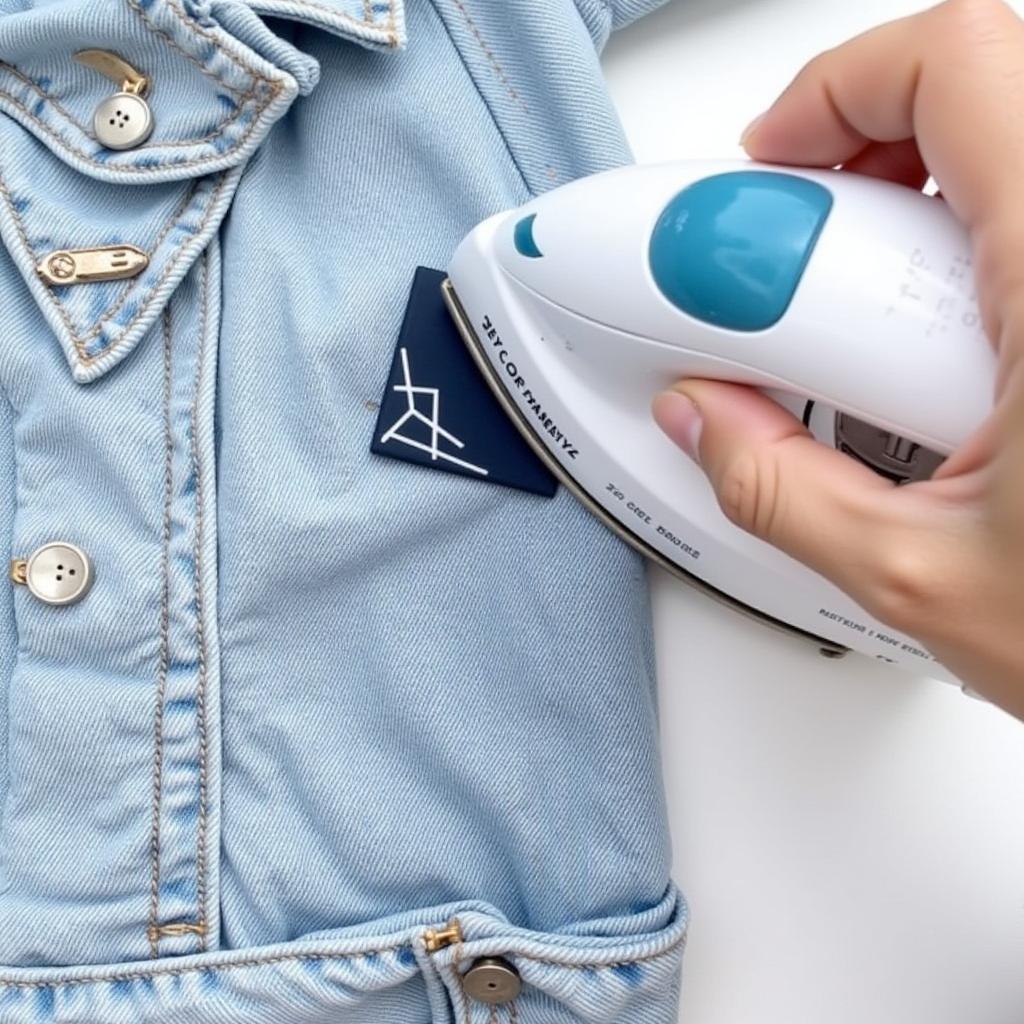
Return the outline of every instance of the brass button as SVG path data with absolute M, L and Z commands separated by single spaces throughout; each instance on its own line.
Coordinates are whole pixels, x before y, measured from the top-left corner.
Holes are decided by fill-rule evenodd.
M 518 996 L 521 990 L 521 979 L 516 969 L 503 958 L 489 957 L 476 960 L 463 977 L 464 991 L 472 998 L 488 1004 L 501 1004 L 510 1002 Z

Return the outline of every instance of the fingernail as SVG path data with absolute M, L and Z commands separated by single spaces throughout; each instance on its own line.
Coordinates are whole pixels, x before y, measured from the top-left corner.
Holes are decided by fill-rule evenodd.
M 699 445 L 703 422 L 697 407 L 688 397 L 677 391 L 671 390 L 658 394 L 653 402 L 652 410 L 655 421 L 663 432 L 692 459 L 699 464 Z
M 740 138 L 740 145 L 745 146 L 763 122 L 768 112 L 764 112 L 753 119 L 743 131 Z

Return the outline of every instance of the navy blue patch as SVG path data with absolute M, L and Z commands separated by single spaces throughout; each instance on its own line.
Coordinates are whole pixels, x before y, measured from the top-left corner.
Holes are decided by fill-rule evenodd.
M 445 273 L 419 266 L 416 271 L 371 446 L 374 453 L 551 497 L 556 493 L 558 483 L 512 424 L 478 369 L 450 317 L 440 292 Z

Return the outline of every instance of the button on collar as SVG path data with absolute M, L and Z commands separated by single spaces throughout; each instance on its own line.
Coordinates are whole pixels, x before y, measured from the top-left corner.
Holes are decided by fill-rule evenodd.
M 481 1002 L 492 1004 L 501 1004 L 510 1002 L 518 996 L 521 990 L 521 979 L 516 969 L 504 958 L 488 957 L 476 960 L 463 977 L 463 984 L 467 995 Z
M 76 546 L 66 542 L 51 542 L 35 550 L 26 561 L 16 559 L 11 565 L 11 577 L 14 582 L 26 584 L 32 595 L 45 604 L 57 606 L 74 604 L 81 600 L 91 587 L 94 575 L 91 562 L 85 552 Z
M 124 59 L 113 52 L 99 49 L 88 49 L 75 53 L 75 59 L 120 85 L 120 91 L 102 101 L 94 112 L 93 127 L 97 140 L 107 149 L 124 150 L 136 147 L 148 138 L 153 128 L 153 117 L 149 104 L 142 98 L 149 86 L 149 79 Z
M 99 103 L 94 113 L 93 126 L 97 140 L 106 148 L 116 150 L 126 150 L 138 146 L 148 138 L 153 128 L 153 118 L 149 105 L 142 97 L 129 92 L 118 92 Z

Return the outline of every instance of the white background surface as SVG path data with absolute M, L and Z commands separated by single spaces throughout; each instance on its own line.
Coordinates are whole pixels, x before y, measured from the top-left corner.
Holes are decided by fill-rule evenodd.
M 654 572 L 665 764 L 676 850 L 674 871 L 690 902 L 693 916 L 684 972 L 682 1021 L 691 1024 L 1017 1024 L 1024 1022 L 1024 726 L 944 684 L 897 674 L 865 660 L 826 661 L 799 642 L 779 637 Z M 926 6 L 907 0 L 673 0 L 668 7 L 619 34 L 604 59 L 609 80 L 638 160 L 651 161 L 696 156 L 736 156 L 738 134 L 810 56 L 872 25 Z

